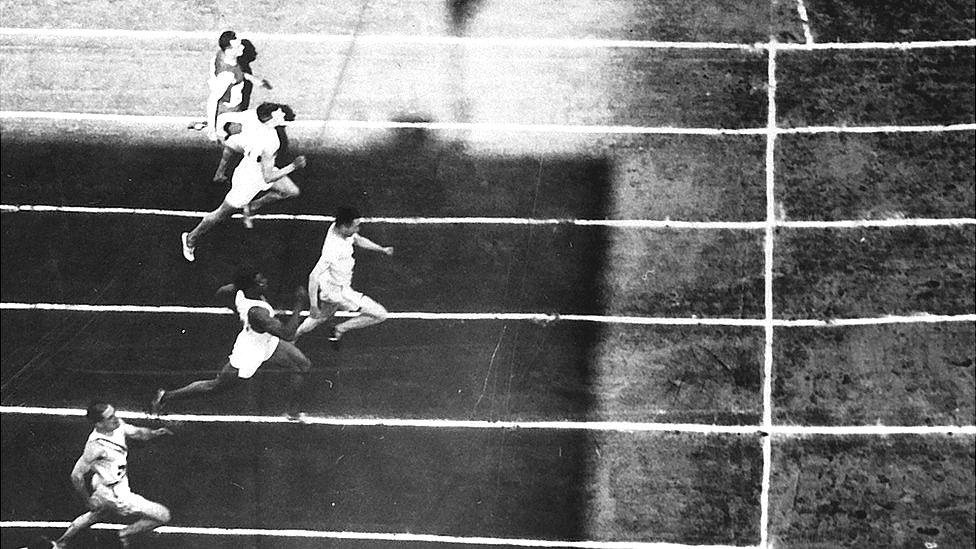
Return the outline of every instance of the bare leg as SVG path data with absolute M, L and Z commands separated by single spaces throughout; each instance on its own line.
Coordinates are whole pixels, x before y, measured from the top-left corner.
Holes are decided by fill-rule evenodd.
M 310 316 L 304 319 L 302 323 L 297 330 L 295 338 L 296 340 L 301 336 L 313 330 L 330 319 L 338 309 L 338 305 L 326 302 L 319 301 L 319 307 L 322 314 L 317 318 L 313 318 Z
M 221 157 L 214 175 L 213 180 L 216 183 L 227 183 L 228 179 L 226 173 L 228 165 L 237 152 L 233 149 L 225 145 L 222 149 Z
M 361 302 L 360 315 L 339 324 L 335 327 L 336 335 L 340 337 L 346 332 L 350 330 L 359 329 L 380 323 L 386 320 L 388 316 L 387 310 L 381 305 L 365 295 Z
M 237 133 L 228 137 L 223 143 L 221 158 L 213 178 L 213 182 L 224 183 L 228 182 L 226 173 L 229 162 L 235 155 L 243 153 L 243 149 L 238 142 Z
M 302 412 L 303 405 L 308 387 L 308 379 L 311 367 L 311 362 L 292 342 L 280 341 L 275 351 L 266 363 L 273 363 L 289 371 L 288 382 L 290 391 L 286 409 L 290 415 L 296 415 Z
M 251 201 L 248 206 L 251 213 L 271 203 L 282 200 L 296 197 L 300 195 L 300 189 L 291 178 L 285 176 L 275 182 L 269 191 L 259 198 Z
M 144 532 L 150 531 L 169 522 L 171 518 L 170 511 L 165 506 L 152 502 L 152 509 L 147 511 L 140 519 L 124 528 L 119 533 L 120 541 L 123 547 L 129 547 L 132 537 Z
M 215 226 L 227 218 L 231 216 L 236 209 L 231 206 L 224 200 L 217 209 L 205 215 L 203 219 L 198 224 L 188 235 L 187 240 L 187 244 L 192 248 L 196 246 L 197 240 L 207 233 Z
M 232 386 L 238 382 L 238 378 L 237 369 L 233 368 L 228 361 L 214 379 L 197 381 L 191 383 L 181 388 L 167 391 L 160 390 L 153 404 L 154 412 L 158 413 L 158 410 L 164 402 L 175 399 L 181 399 L 191 397 L 196 395 L 212 393 L 221 391 Z
M 89 511 L 74 519 L 65 532 L 55 542 L 60 547 L 65 544 L 80 531 L 87 528 L 103 519 L 103 514 L 100 512 Z

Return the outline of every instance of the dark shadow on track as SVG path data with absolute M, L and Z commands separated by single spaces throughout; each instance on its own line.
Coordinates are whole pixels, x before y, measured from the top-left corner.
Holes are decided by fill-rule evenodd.
M 285 295 L 305 278 L 317 257 L 327 224 L 258 221 L 256 230 L 242 231 L 233 220 L 213 231 L 196 264 L 186 265 L 174 252 L 176 224 L 191 228 L 196 219 L 141 218 L 47 214 L 3 214 L 4 260 L 25 268 L 3 270 L 4 301 L 219 305 L 209 296 L 245 263 L 263 269 L 273 281 L 275 305 L 285 305 Z M 487 157 L 470 154 L 463 140 L 446 140 L 430 131 L 407 129 L 389 131 L 388 139 L 342 154 L 304 150 L 293 141 L 291 154 L 307 154 L 310 168 L 295 177 L 303 189 L 302 197 L 269 208 L 268 212 L 331 214 L 338 204 L 355 204 L 368 216 L 495 216 L 605 218 L 612 168 L 604 158 L 547 155 Z M 361 511 L 331 524 L 291 520 L 290 527 L 391 531 L 581 540 L 589 536 L 584 518 L 590 474 L 580 433 L 556 433 L 553 440 L 502 430 L 474 434 L 437 431 L 433 438 L 388 430 L 383 436 L 402 447 L 357 476 L 390 475 L 461 452 L 426 480 L 441 483 L 435 494 L 424 493 L 423 472 L 407 484 L 390 477 L 391 488 L 412 497 L 434 497 L 419 508 L 393 522 L 369 501 L 385 497 L 381 486 L 358 496 L 355 483 L 329 489 L 356 502 Z M 482 310 L 603 313 L 600 285 L 608 244 L 604 228 L 530 227 L 464 229 L 449 225 L 405 229 L 397 225 L 372 225 L 363 232 L 408 253 L 425 254 L 431 267 L 405 273 L 430 279 L 410 282 L 441 298 L 441 305 L 450 310 Z M 225 190 L 209 182 L 218 153 L 213 149 L 129 146 L 119 143 L 84 143 L 67 140 L 47 143 L 3 142 L 3 204 L 23 203 L 208 210 L 216 206 Z M 558 399 L 572 402 L 572 417 L 586 419 L 594 403 L 592 364 L 601 328 L 574 329 L 569 349 L 559 348 L 559 361 L 548 360 L 550 346 L 566 339 L 549 326 L 496 322 L 489 351 L 461 364 L 461 375 L 425 379 L 429 391 L 456 392 L 458 379 L 463 379 L 471 418 L 506 419 L 532 401 L 520 385 L 547 382 L 568 391 Z M 172 354 L 173 361 L 194 361 L 181 382 L 200 377 L 202 365 L 192 346 L 174 352 L 166 346 L 188 341 L 166 330 L 158 334 L 158 346 L 119 353 L 84 339 L 105 330 L 102 317 L 94 313 L 81 323 L 46 323 L 42 337 L 88 348 L 84 368 L 140 368 L 140 353 Z M 278 434 L 261 429 L 243 459 L 224 474 L 253 468 L 255 479 L 273 463 L 295 459 L 297 470 L 328 474 L 331 465 L 303 450 L 297 439 L 277 440 Z M 279 377 L 269 372 L 231 394 L 216 397 L 209 403 L 219 414 L 276 413 Z M 5 356 L 22 358 L 14 363 L 4 362 L 4 378 L 33 360 L 38 363 L 25 380 L 49 385 L 64 374 L 48 352 L 30 340 L 28 349 L 5 349 Z M 193 338 L 206 340 L 208 356 L 229 351 L 235 329 L 230 317 L 207 317 Z M 397 280 L 405 275 L 360 251 L 357 280 L 368 293 L 388 293 L 377 280 Z M 285 488 L 301 493 L 302 475 L 260 483 L 249 491 L 255 508 L 240 517 L 265 514 L 263 501 Z M 102 381 L 87 388 L 105 398 L 132 388 L 109 376 L 95 376 Z M 491 279 L 475 269 L 470 288 L 454 288 L 451 275 L 485 262 Z M 449 350 L 434 329 L 429 341 L 408 343 L 426 349 L 432 362 Z M 458 492 L 470 495 L 466 519 L 447 511 L 456 504 L 442 499 Z M 56 463 L 51 472 L 66 481 L 52 488 L 52 498 L 70 494 L 64 463 Z M 319 355 L 316 369 L 337 370 L 336 357 Z M 4 450 L 4 462 L 30 456 L 26 448 Z M 4 518 L 23 517 L 6 494 Z M 4 395 L 4 403 L 22 403 L 15 383 Z M 479 481 L 464 473 L 476 456 Z M 549 420 L 566 410 L 534 410 Z M 423 413 L 423 403 L 407 403 L 402 407 Z M 153 383 L 173 385 L 176 379 L 167 375 Z M 421 242 L 401 242 L 405 234 L 415 235 Z M 137 318 L 128 329 L 142 330 Z M 81 451 L 82 441 L 67 448 Z

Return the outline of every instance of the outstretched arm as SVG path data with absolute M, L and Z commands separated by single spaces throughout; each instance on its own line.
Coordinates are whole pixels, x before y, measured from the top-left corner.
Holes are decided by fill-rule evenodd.
M 253 75 L 249 73 L 245 72 L 244 74 L 244 78 L 264 88 L 269 90 L 273 89 L 271 83 L 267 80 Z
M 357 246 L 367 250 L 375 251 L 383 253 L 389 256 L 392 256 L 394 252 L 394 248 L 390 245 L 385 247 L 377 244 L 367 238 L 362 236 L 357 233 L 354 237 L 353 243 Z
M 220 301 L 229 301 L 230 303 L 229 307 L 234 310 L 234 299 L 236 294 L 237 288 L 233 282 L 220 287 L 216 290 L 215 297 Z
M 153 429 L 143 427 L 139 427 L 126 424 L 125 429 L 125 434 L 127 438 L 144 441 L 153 439 L 159 436 L 168 435 L 173 435 L 172 431 L 165 427 L 161 428 Z

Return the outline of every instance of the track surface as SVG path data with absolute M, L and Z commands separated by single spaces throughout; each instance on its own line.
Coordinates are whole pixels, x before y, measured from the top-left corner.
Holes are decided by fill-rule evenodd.
M 738 43 L 804 40 L 794 3 L 590 2 L 440 1 L 307 2 L 284 11 L 265 4 L 144 5 L 130 0 L 23 7 L 0 0 L 6 26 L 32 27 L 202 30 L 210 34 L 158 38 L 2 35 L 0 109 L 182 117 L 141 122 L 3 119 L 1 203 L 204 211 L 216 206 L 224 190 L 208 183 L 217 152 L 181 120 L 200 116 L 204 91 L 200 74 L 212 55 L 214 33 L 226 27 L 261 31 L 256 69 L 277 85 L 271 97 L 293 103 L 302 119 L 763 129 L 767 122 L 767 53 L 753 48 L 661 49 L 528 42 L 434 41 L 396 38 L 582 38 Z M 755 545 L 759 542 L 763 439 L 757 435 L 186 423 L 172 425 L 177 436 L 137 446 L 130 457 L 135 489 L 172 507 L 177 525 L 397 532 L 513 538 Z M 760 425 L 764 331 L 760 328 L 631 326 L 581 323 L 393 320 L 349 337 L 338 354 L 316 333 L 298 342 L 316 364 L 309 412 L 324 416 L 441 419 L 676 422 Z M 305 194 L 267 212 L 329 215 L 337 204 L 355 203 L 370 217 L 467 216 L 751 222 L 767 220 L 765 135 L 641 135 L 544 130 L 383 130 L 309 125 L 292 128 L 292 154 L 308 154 L 310 167 L 297 177 Z M 398 250 L 392 259 L 358 252 L 356 286 L 397 312 L 507 312 L 760 319 L 764 316 L 763 230 L 370 223 L 363 233 Z M 195 265 L 181 261 L 177 235 L 195 224 L 193 216 L 6 212 L 0 220 L 3 302 L 220 306 L 211 295 L 241 264 L 257 265 L 272 278 L 274 303 L 283 307 L 316 258 L 325 223 L 259 220 L 253 232 L 227 222 L 202 243 Z M 781 546 L 973 546 L 973 437 L 776 437 L 772 440 L 770 536 Z M 776 329 L 773 339 L 773 422 L 803 425 L 973 425 L 974 323 Z M 231 315 L 2 311 L 3 405 L 82 407 L 90 396 L 106 396 L 127 410 L 141 410 L 157 386 L 173 387 L 214 373 L 228 353 L 237 326 Z M 874 317 L 890 314 L 973 314 L 976 285 L 976 230 L 964 227 L 869 229 L 780 229 L 775 236 L 773 313 L 776 318 Z M 972 131 L 932 134 L 780 135 L 775 146 L 776 216 L 789 221 L 971 216 L 974 204 Z M 777 123 L 780 127 L 974 123 L 973 47 L 905 50 L 781 51 L 777 54 Z M 83 419 L 3 415 L 2 520 L 69 520 L 81 511 L 66 478 L 89 430 Z M 899 5 L 808 0 L 817 42 L 972 39 L 972 2 Z M 172 412 L 280 415 L 280 375 L 269 370 L 235 393 L 174 404 Z M 414 547 L 412 543 L 163 535 L 145 541 L 150 547 Z M 3 547 L 22 543 L 38 530 L 2 529 Z M 77 545 L 111 546 L 112 532 L 95 531 Z

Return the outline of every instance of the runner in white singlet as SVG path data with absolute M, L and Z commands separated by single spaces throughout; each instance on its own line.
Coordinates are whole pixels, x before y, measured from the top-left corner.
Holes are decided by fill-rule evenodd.
M 89 511 L 76 518 L 61 537 L 54 542 L 56 547 L 67 547 L 67 542 L 80 531 L 113 516 L 136 517 L 136 521 L 119 531 L 119 537 L 123 547 L 128 547 L 134 535 L 154 529 L 170 521 L 170 512 L 166 507 L 132 492 L 129 487 L 127 458 L 128 454 L 127 439 L 148 440 L 164 435 L 173 435 L 168 428 L 151 429 L 129 425 L 116 416 L 114 407 L 105 402 L 93 402 L 88 406 L 87 415 L 94 428 L 88 439 L 83 454 L 77 461 L 71 473 L 71 481 L 76 490 L 86 501 Z
M 234 309 L 243 325 L 227 362 L 214 379 L 193 382 L 181 388 L 170 390 L 159 389 L 151 405 L 153 413 L 159 414 L 164 403 L 174 400 L 221 391 L 252 377 L 259 367 L 268 363 L 275 364 L 289 371 L 290 396 L 287 413 L 290 418 L 300 419 L 303 414 L 301 408 L 307 387 L 307 379 L 311 366 L 309 359 L 291 342 L 302 319 L 301 313 L 305 305 L 306 296 L 304 288 L 299 288 L 291 315 L 285 324 L 275 318 L 275 312 L 264 296 L 268 281 L 260 272 L 245 272 L 238 276 L 235 283 L 226 285 L 217 290 L 218 297 L 234 296 Z

